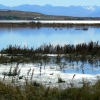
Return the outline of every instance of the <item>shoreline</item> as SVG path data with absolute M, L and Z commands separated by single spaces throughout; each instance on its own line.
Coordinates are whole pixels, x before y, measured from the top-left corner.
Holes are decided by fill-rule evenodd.
M 84 20 L 79 20 L 81 21 L 75 20 L 59 20 L 61 21 L 55 20 L 0 20 L 0 27 L 85 27 L 83 26 L 92 27 L 100 27 L 100 21 L 98 20 L 99 21 L 95 20 L 94 22 L 94 20 L 92 21 L 88 20 L 90 21 Z

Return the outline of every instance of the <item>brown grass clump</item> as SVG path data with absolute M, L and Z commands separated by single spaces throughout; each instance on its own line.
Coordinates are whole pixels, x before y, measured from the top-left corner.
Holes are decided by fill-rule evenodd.
M 19 86 L 13 85 L 11 84 L 13 83 L 8 82 L 10 83 L 5 83 L 1 81 L 0 82 L 0 100 L 62 100 L 60 99 L 65 100 L 99 100 L 100 98 L 100 80 L 99 80 L 94 84 L 96 85 L 90 85 L 89 82 L 85 82 L 83 78 L 83 80 L 82 87 L 74 87 L 74 86 L 66 88 L 65 90 L 62 90 L 58 88 L 54 87 L 51 88 L 50 86 L 48 87 L 46 87 L 39 83 L 35 82 L 31 82 L 27 81 L 28 82 L 22 85 L 23 86 L 17 85 Z

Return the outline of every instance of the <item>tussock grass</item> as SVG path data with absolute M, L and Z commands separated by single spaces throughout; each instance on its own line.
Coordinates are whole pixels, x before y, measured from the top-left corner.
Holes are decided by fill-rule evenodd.
M 58 83 L 62 83 L 65 82 L 61 77 L 58 77 Z
M 14 69 L 11 67 L 8 74 L 4 74 L 4 76 L 3 81 L 0 81 L 0 100 L 100 100 L 100 79 L 98 76 L 98 81 L 93 85 L 90 84 L 90 83 L 83 80 L 82 82 L 82 86 L 81 87 L 75 87 L 74 83 L 71 82 L 69 87 L 63 90 L 63 89 L 50 86 L 48 86 L 48 87 L 41 84 L 32 80 L 32 79 L 34 76 L 34 69 L 29 69 L 27 73 L 27 77 L 25 79 L 25 83 L 22 85 L 17 85 L 13 83 L 16 82 L 13 76 L 17 76 L 17 80 L 22 78 L 20 75 L 20 69 L 18 68 L 18 64 L 21 62 L 27 62 L 31 61 L 40 63 L 40 75 L 41 73 L 41 69 L 42 63 L 40 62 L 41 60 L 45 62 L 45 66 L 50 61 L 50 57 L 41 55 L 45 53 L 42 53 L 46 51 L 46 53 L 51 53 L 47 51 L 51 48 L 47 49 L 46 48 L 51 47 L 51 45 L 49 46 L 45 46 L 45 47 L 44 51 L 40 51 L 43 49 L 39 49 L 36 50 L 24 48 L 21 49 L 21 48 L 14 46 L 16 47 L 8 46 L 10 47 L 6 49 L 1 52 L 2 54 L 0 58 L 0 63 L 8 63 L 17 61 L 18 63 Z M 96 59 L 96 54 L 99 54 L 100 50 L 100 46 L 98 43 L 98 42 L 93 43 L 93 42 L 88 43 L 90 44 L 83 44 L 85 45 L 78 44 L 75 49 L 74 47 L 69 45 L 68 49 L 66 45 L 65 47 L 64 45 L 65 51 L 63 51 L 65 55 L 64 57 L 66 58 L 63 58 L 69 60 L 67 61 L 72 61 L 77 60 L 77 64 L 80 60 L 83 61 L 83 62 L 88 59 L 89 63 L 93 64 L 93 61 L 98 62 L 100 59 Z M 59 52 L 57 57 L 52 59 L 55 63 L 59 64 L 60 69 L 64 68 L 67 65 L 65 64 L 60 64 L 62 58 L 63 57 L 59 55 L 59 53 L 64 54 L 60 52 L 62 47 L 59 45 L 58 44 L 55 48 L 57 49 L 56 52 L 53 51 L 54 54 L 58 54 L 56 53 Z M 58 83 L 56 84 L 63 84 L 63 83 L 67 85 L 68 84 L 61 79 L 63 78 L 58 77 Z M 6 76 L 8 76 L 12 77 L 12 80 L 9 82 L 8 83 L 5 79 Z M 7 56 L 3 56 L 4 53 L 7 54 L 12 55 L 8 58 Z M 29 75 L 31 71 L 31 75 L 30 79 L 26 79 Z M 17 55 L 18 53 L 18 52 L 22 55 Z M 72 80 L 73 80 L 75 76 L 74 74 Z M 68 51 L 69 49 L 70 47 L 70 51 Z M 82 54 L 84 52 L 83 56 Z M 86 47 L 85 49 L 83 48 Z M 41 54 L 39 53 L 42 52 Z M 70 54 L 73 53 L 72 55 Z M 83 50 L 83 52 L 81 51 Z M 85 54 L 86 52 L 86 56 Z M 89 55 L 90 53 L 90 57 Z M 99 63 L 95 63 L 97 64 Z M 78 84 L 76 85 L 78 86 Z M 69 55 L 66 55 L 67 54 Z
M 35 82 L 28 82 L 30 81 L 24 82 L 26 83 L 22 85 L 24 86 L 20 86 L 12 85 L 10 82 L 5 84 L 4 82 L 0 81 L 0 100 L 62 100 L 60 99 L 65 100 L 100 100 L 100 80 L 97 81 L 94 85 L 90 85 L 89 82 L 85 82 L 83 79 L 82 87 L 69 87 L 66 89 L 62 90 L 58 88 L 54 87 L 46 87 L 39 83 Z

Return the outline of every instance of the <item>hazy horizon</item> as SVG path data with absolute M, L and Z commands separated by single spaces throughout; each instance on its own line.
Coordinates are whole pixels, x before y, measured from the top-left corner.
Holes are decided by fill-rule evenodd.
M 6 1 L 8 0 L 0 0 L 0 4 L 7 6 L 11 6 L 11 7 L 25 4 L 34 5 L 38 5 L 42 6 L 48 4 L 52 5 L 53 6 L 69 6 L 73 5 L 78 6 L 78 5 L 87 6 L 94 6 L 95 5 L 100 6 L 100 0 L 93 1 L 89 0 L 87 1 L 88 0 L 81 1 L 83 0 L 60 0 L 62 1 L 54 0 L 47 0 L 49 1 L 45 0 L 40 0 L 42 1 L 38 0 L 33 0 L 35 1 L 31 0 L 26 1 L 28 0 L 13 0 L 15 1 L 10 0 Z

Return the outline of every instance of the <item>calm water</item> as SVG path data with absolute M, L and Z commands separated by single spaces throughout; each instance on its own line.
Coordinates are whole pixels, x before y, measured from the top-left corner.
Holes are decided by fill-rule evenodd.
M 35 48 L 40 46 L 41 45 L 45 43 L 48 44 L 50 43 L 55 45 L 58 44 L 64 45 L 65 44 L 76 44 L 85 42 L 87 43 L 91 41 L 91 40 L 93 41 L 97 41 L 99 40 L 100 42 L 100 28 L 93 28 L 89 27 L 88 30 L 77 30 L 77 29 L 73 27 L 74 28 L 44 28 L 46 27 L 38 28 L 28 28 L 30 27 L 23 28 L 20 27 L 16 28 L 0 28 L 0 49 L 6 48 L 7 46 L 11 44 L 12 45 L 20 45 L 22 48 L 24 45 L 29 47 L 29 48 L 34 46 Z M 91 69 L 89 64 L 85 64 L 84 67 L 86 69 L 79 68 L 78 70 L 77 68 L 75 69 L 71 68 L 73 69 L 67 69 L 63 72 L 71 73 L 75 73 L 92 74 L 99 74 L 100 70 L 99 65 L 98 67 L 93 69 L 92 67 Z
M 63 70 L 64 73 L 75 73 L 88 74 L 94 74 L 92 75 L 100 74 L 100 65 L 98 64 L 97 66 L 93 65 L 95 64 L 91 65 L 87 62 L 84 63 L 83 67 L 81 67 L 81 61 L 80 64 L 77 65 L 75 62 L 73 67 L 72 65 L 71 69 L 69 65 L 69 68 Z
M 65 44 L 74 44 L 86 42 L 87 43 L 91 41 L 92 39 L 92 41 L 96 41 L 100 40 L 100 28 L 87 28 L 89 29 L 85 31 L 83 30 L 76 30 L 76 28 L 43 28 L 45 27 L 39 28 L 28 28 L 30 27 L 23 28 L 19 27 L 21 28 L 0 28 L 0 49 L 8 47 L 6 46 L 10 44 L 12 45 L 16 45 L 15 44 L 19 45 L 23 47 L 24 45 L 29 47 L 29 48 L 34 46 L 35 48 L 40 46 L 41 45 L 45 43 L 48 44 L 50 43 L 55 45 L 58 44 L 64 45 Z

